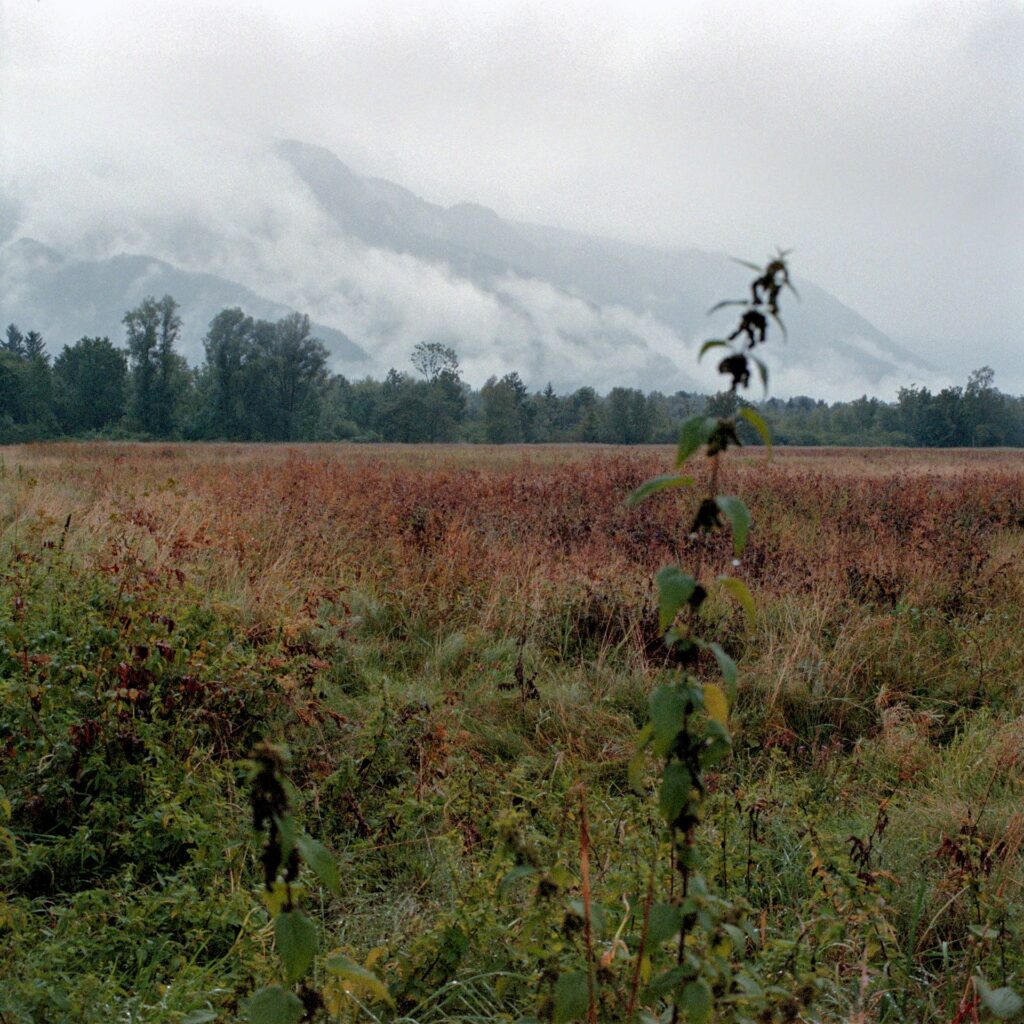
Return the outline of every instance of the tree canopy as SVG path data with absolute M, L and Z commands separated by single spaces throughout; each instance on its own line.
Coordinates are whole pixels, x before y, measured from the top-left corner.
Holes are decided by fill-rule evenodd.
M 408 358 L 413 373 L 395 367 L 382 379 L 351 380 L 331 372 L 328 349 L 314 334 L 309 317 L 295 312 L 274 322 L 254 318 L 239 308 L 221 309 L 206 328 L 201 366 L 190 367 L 177 349 L 182 325 L 175 299 L 148 297 L 124 315 L 124 348 L 107 338 L 85 337 L 63 348 L 52 362 L 40 333 L 10 324 L 0 338 L 0 443 L 63 436 L 95 436 L 256 441 L 350 440 L 356 441 L 529 443 L 542 442 L 675 443 L 680 423 L 692 414 L 734 415 L 739 398 L 730 391 L 715 395 L 646 393 L 620 386 L 603 396 L 588 386 L 560 395 L 550 384 L 533 393 L 515 370 L 490 378 L 477 391 L 463 380 L 457 351 L 441 340 L 416 343 Z M 980 367 L 962 385 L 934 392 L 922 387 L 903 387 L 893 403 L 867 397 L 830 404 L 806 396 L 768 400 L 757 406 L 779 444 L 819 445 L 982 446 L 1024 446 L 1024 400 L 999 391 L 992 368 Z M 743 426 L 745 442 L 760 443 L 755 432 Z

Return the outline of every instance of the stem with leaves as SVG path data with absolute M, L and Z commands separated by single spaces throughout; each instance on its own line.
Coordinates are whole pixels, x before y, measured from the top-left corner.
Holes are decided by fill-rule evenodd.
M 317 952 L 317 931 L 315 925 L 299 908 L 301 890 L 296 885 L 302 864 L 306 865 L 331 893 L 340 895 L 340 878 L 335 860 L 323 845 L 298 828 L 293 815 L 285 772 L 289 753 L 282 747 L 263 742 L 252 753 L 251 799 L 254 829 L 265 837 L 260 859 L 264 878 L 264 901 L 273 919 L 275 943 L 282 964 L 286 986 L 266 985 L 251 996 L 245 1008 L 249 1024 L 295 1024 L 310 1017 L 322 1004 L 321 994 L 305 981 Z M 344 973 L 333 969 L 330 960 L 326 966 L 333 973 Z
M 669 832 L 673 878 L 669 903 L 656 907 L 660 934 L 676 938 L 675 964 L 653 979 L 650 989 L 672 1005 L 671 1019 L 703 1020 L 711 1016 L 716 992 L 728 999 L 736 980 L 728 958 L 699 953 L 693 934 L 700 928 L 717 934 L 730 910 L 725 900 L 712 901 L 703 875 L 696 840 L 706 798 L 706 772 L 729 756 L 732 745 L 727 723 L 737 684 L 737 665 L 714 638 L 700 634 L 700 609 L 712 588 L 737 602 L 751 620 L 756 612 L 752 594 L 741 580 L 725 574 L 704 583 L 674 564 L 661 569 L 656 576 L 661 631 L 681 668 L 650 695 L 648 724 L 642 730 L 630 773 L 636 784 L 642 784 L 642 772 L 649 751 L 662 763 L 658 803 Z M 695 478 L 682 472 L 685 465 L 702 450 L 710 462 L 709 484 L 690 525 L 690 536 L 729 525 L 733 539 L 734 565 L 738 565 L 747 541 L 752 516 L 738 496 L 717 493 L 722 457 L 729 447 L 740 446 L 736 418 L 696 415 L 682 424 L 677 451 L 675 472 L 646 481 L 628 499 L 633 506 L 663 491 L 695 486 Z M 730 392 L 749 388 L 752 366 L 767 387 L 767 368 L 754 351 L 766 341 L 770 322 L 784 330 L 778 310 L 782 290 L 792 289 L 785 253 L 780 253 L 763 267 L 745 264 L 756 271 L 748 299 L 724 302 L 713 309 L 738 305 L 741 310 L 735 330 L 726 337 L 705 342 L 699 355 L 722 348 L 718 371 L 730 378 Z M 694 671 L 701 651 L 710 653 L 717 664 L 720 681 L 702 681 Z M 770 445 L 769 429 L 755 409 L 744 407 L 739 413 Z

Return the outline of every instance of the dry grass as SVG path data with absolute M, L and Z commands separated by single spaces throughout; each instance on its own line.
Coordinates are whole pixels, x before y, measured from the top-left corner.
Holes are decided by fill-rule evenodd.
M 629 510 L 624 498 L 640 481 L 664 469 L 668 451 L 579 446 L 540 447 L 153 445 L 72 444 L 4 449 L 0 501 L 5 539 L 16 547 L 28 531 L 55 531 L 70 516 L 69 547 L 95 567 L 136 552 L 152 567 L 182 573 L 204 593 L 237 609 L 252 629 L 307 619 L 326 601 L 356 621 L 371 617 L 379 631 L 441 638 L 458 633 L 526 638 L 539 649 L 595 662 L 617 655 L 642 665 L 661 650 L 651 607 L 651 575 L 672 559 L 707 576 L 726 569 L 747 579 L 759 594 L 763 612 L 756 636 L 749 637 L 738 614 L 711 602 L 736 655 L 747 655 L 748 692 L 756 694 L 758 720 L 780 743 L 813 727 L 846 736 L 880 726 L 885 709 L 930 698 L 929 712 L 948 710 L 979 687 L 991 691 L 995 669 L 1007 680 L 1020 670 L 1019 651 L 999 639 L 1024 633 L 1024 456 L 1012 451 L 782 450 L 768 463 L 761 453 L 742 452 L 728 461 L 722 489 L 744 495 L 755 516 L 754 540 L 739 568 L 731 568 L 727 536 L 689 537 L 685 524 L 692 495 L 659 498 Z
M 623 498 L 640 480 L 665 468 L 667 450 L 575 446 L 528 447 L 156 445 L 71 444 L 3 448 L 2 513 L 7 536 L 31 521 L 61 522 L 71 515 L 70 541 L 87 551 L 119 534 L 146 544 L 156 558 L 170 559 L 227 599 L 243 601 L 254 614 L 272 616 L 295 610 L 317 589 L 362 584 L 396 590 L 442 608 L 470 601 L 487 626 L 512 624 L 518 616 L 550 598 L 587 592 L 596 604 L 614 604 L 646 584 L 651 570 L 671 558 L 714 568 L 724 560 L 726 540 L 690 540 L 680 526 L 690 497 L 656 500 L 637 510 L 626 509 Z M 973 592 L 996 582 L 1019 555 L 1019 531 L 1024 522 L 1024 456 L 1013 451 L 791 450 L 778 451 L 770 464 L 751 452 L 732 458 L 723 485 L 747 499 L 755 514 L 754 545 L 739 572 L 770 594 L 814 593 L 819 610 L 844 599 L 885 607 L 901 603 L 969 602 Z

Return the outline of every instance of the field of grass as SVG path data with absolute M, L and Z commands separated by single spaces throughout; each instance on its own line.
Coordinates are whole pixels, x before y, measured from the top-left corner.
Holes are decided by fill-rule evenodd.
M 66 444 L 0 450 L 0 1022 L 237 1021 L 252 991 L 280 978 L 249 802 L 249 753 L 263 739 L 287 745 L 296 819 L 336 855 L 340 894 L 303 878 L 321 952 L 312 971 L 325 1020 L 494 1021 L 549 1016 L 553 964 L 579 962 L 583 937 L 565 909 L 581 897 L 581 789 L 589 809 L 589 868 L 598 952 L 612 964 L 602 975 L 602 1020 L 624 1020 L 617 934 L 633 949 L 653 855 L 663 841 L 654 797 L 630 784 L 627 771 L 650 692 L 670 667 L 660 635 L 651 576 L 669 561 L 709 575 L 727 569 L 756 593 L 757 622 L 715 597 L 701 609 L 740 668 L 731 757 L 712 775 L 700 840 L 707 878 L 719 895 L 748 902 L 752 929 L 744 951 L 786 996 L 764 1020 L 957 1022 L 988 1018 L 971 977 L 1024 990 L 1024 460 L 1010 451 L 804 450 L 729 455 L 718 489 L 743 496 L 754 515 L 750 545 L 735 568 L 728 535 L 687 535 L 692 495 L 675 492 L 629 509 L 626 494 L 672 463 L 668 450 L 585 447 L 216 446 Z M 391 1002 L 326 972 L 323 958 L 339 950 L 386 984 Z M 509 871 L 525 862 L 544 866 L 542 881 L 508 882 Z M 658 994 L 643 992 L 642 1005 L 657 1020 Z

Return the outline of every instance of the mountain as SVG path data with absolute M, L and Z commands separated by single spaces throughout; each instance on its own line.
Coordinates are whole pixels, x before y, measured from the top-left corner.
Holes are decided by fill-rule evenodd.
M 0 249 L 0 316 L 4 324 L 14 322 L 27 329 L 40 330 L 52 354 L 83 336 L 107 336 L 119 344 L 124 334 L 122 321 L 125 311 L 136 306 L 145 296 L 170 294 L 179 302 L 183 316 L 181 351 L 193 364 L 203 359 L 202 337 L 208 324 L 221 309 L 237 306 L 256 317 L 275 321 L 292 311 L 287 306 L 267 300 L 245 287 L 212 274 L 186 271 L 154 257 L 121 254 L 100 260 L 71 259 L 34 240 L 22 238 Z M 336 358 L 349 364 L 368 361 L 367 354 L 340 331 L 317 324 L 314 331 Z
M 276 152 L 291 165 L 318 205 L 332 218 L 340 232 L 375 248 L 383 248 L 445 265 L 480 288 L 497 291 L 505 278 L 546 283 L 570 299 L 580 299 L 600 310 L 619 308 L 668 328 L 678 338 L 666 352 L 663 331 L 641 339 L 662 358 L 674 364 L 679 340 L 685 343 L 713 336 L 712 324 L 724 328 L 729 322 L 728 312 L 710 322 L 705 312 L 724 296 L 744 296 L 750 273 L 724 256 L 694 249 L 668 250 L 633 245 L 566 230 L 503 220 L 494 211 L 470 202 L 446 208 L 425 201 L 389 181 L 357 176 L 327 149 L 292 140 L 277 143 Z M 853 379 L 868 390 L 879 387 L 887 378 L 931 374 L 933 368 L 896 343 L 825 290 L 804 279 L 797 282 L 803 302 L 789 302 L 785 316 L 790 343 L 782 355 L 782 365 L 816 366 L 826 385 Z M 664 368 L 670 378 L 681 376 L 678 365 Z M 648 385 L 660 386 L 656 377 Z
M 532 388 L 552 382 L 559 391 L 589 384 L 604 390 L 618 384 L 667 391 L 717 388 L 713 364 L 696 368 L 699 343 L 727 329 L 733 318 L 727 310 L 709 319 L 706 311 L 721 298 L 744 296 L 750 273 L 720 253 L 647 247 L 507 219 L 470 201 L 443 208 L 390 181 L 358 175 L 328 150 L 297 141 L 281 141 L 259 152 L 259 166 L 245 169 L 246 203 L 232 210 L 229 197 L 168 210 L 113 210 L 90 234 L 90 258 L 70 257 L 22 237 L 0 248 L 0 315 L 60 343 L 91 332 L 121 337 L 120 317 L 145 294 L 173 294 L 183 306 L 185 352 L 195 361 L 206 325 L 220 307 L 238 305 L 257 316 L 277 317 L 294 308 L 311 314 L 331 352 L 333 368 L 348 375 L 383 374 L 392 366 L 407 368 L 410 350 L 420 340 L 441 340 L 457 349 L 467 379 L 478 386 L 490 375 L 516 370 Z M 832 398 L 893 393 L 900 385 L 934 379 L 934 370 L 812 281 L 797 280 L 801 302 L 789 297 L 784 309 L 789 341 L 766 348 L 773 394 L 803 393 Z M 106 230 L 107 248 L 98 259 L 94 251 Z M 127 221 L 134 253 L 124 254 Z

